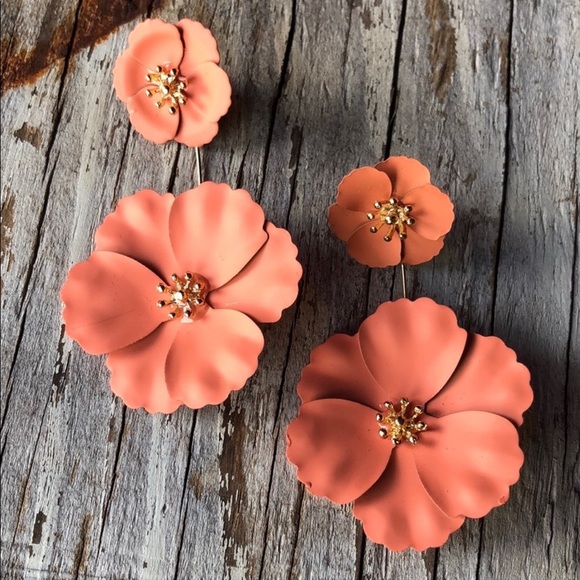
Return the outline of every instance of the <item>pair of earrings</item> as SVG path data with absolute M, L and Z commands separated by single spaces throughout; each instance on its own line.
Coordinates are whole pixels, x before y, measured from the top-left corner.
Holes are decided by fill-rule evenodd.
M 213 34 L 199 23 L 184 19 L 176 25 L 150 19 L 136 27 L 129 37 L 129 49 L 118 59 L 113 76 L 117 96 L 126 103 L 134 129 L 156 143 L 174 140 L 196 148 L 199 186 L 178 196 L 143 190 L 122 200 L 96 231 L 94 253 L 71 269 L 61 292 L 67 333 L 91 354 L 106 354 L 112 391 L 129 407 L 170 414 L 183 404 L 193 409 L 223 402 L 232 391 L 241 389 L 256 369 L 264 341 L 256 322 L 275 322 L 296 299 L 302 271 L 289 233 L 267 221 L 260 206 L 243 190 L 201 180 L 199 149 L 217 135 L 218 121 L 230 107 L 231 89 L 227 75 L 219 66 L 219 55 Z M 341 504 L 354 502 L 354 515 L 362 521 L 368 538 L 397 551 L 438 546 L 469 517 L 480 517 L 507 500 L 510 485 L 517 481 L 523 458 L 516 429 L 532 399 L 528 372 L 501 340 L 468 333 L 459 327 L 453 311 L 427 298 L 405 299 L 383 303 L 354 336 L 336 335 L 314 350 L 297 388 L 302 401 L 299 415 L 287 429 L 287 457 L 297 468 L 297 475 L 311 493 Z M 454 218 L 451 200 L 431 183 L 428 170 L 413 158 L 393 157 L 376 166 L 353 170 L 339 185 L 336 203 L 329 209 L 330 226 L 356 260 L 373 268 L 425 262 L 440 252 Z

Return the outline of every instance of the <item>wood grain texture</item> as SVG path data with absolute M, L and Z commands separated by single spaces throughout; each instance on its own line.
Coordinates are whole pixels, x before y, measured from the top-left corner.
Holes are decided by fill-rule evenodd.
M 580 8 L 575 0 L 525 2 L 521 0 L 189 0 L 132 2 L 6 0 L 2 5 L 2 389 L 0 398 L 2 483 L 1 572 L 8 578 L 277 579 L 572 579 L 580 577 L 580 266 L 579 262 L 580 88 Z M 482 520 L 470 521 L 439 550 L 393 554 L 367 540 L 349 510 L 307 495 L 285 458 L 285 428 L 298 409 L 295 386 L 312 349 L 335 332 L 352 332 L 383 301 L 400 296 L 400 277 L 391 270 L 371 271 L 353 262 L 327 228 L 326 211 L 342 176 L 359 165 L 373 164 L 391 153 L 419 157 L 431 169 L 433 182 L 450 192 L 458 218 L 440 257 L 408 272 L 410 296 L 429 296 L 453 308 L 466 329 L 503 338 L 530 368 L 536 400 L 520 433 L 527 460 L 509 502 Z M 159 148 L 132 131 L 123 105 L 113 97 L 111 70 L 135 23 L 152 14 L 173 22 L 182 17 L 198 19 L 213 30 L 234 89 L 234 103 L 213 143 L 203 150 L 204 177 L 249 189 L 273 222 L 291 230 L 305 272 L 298 301 L 277 324 L 264 327 L 266 344 L 258 373 L 223 405 L 194 412 L 183 408 L 167 418 L 129 410 L 110 394 L 103 359 L 86 355 L 64 336 L 58 294 L 69 266 L 90 254 L 94 230 L 120 199 L 143 187 L 180 193 L 194 184 L 195 153 L 174 143 Z M 5 73 L 18 61 L 29 67 L 4 83 Z

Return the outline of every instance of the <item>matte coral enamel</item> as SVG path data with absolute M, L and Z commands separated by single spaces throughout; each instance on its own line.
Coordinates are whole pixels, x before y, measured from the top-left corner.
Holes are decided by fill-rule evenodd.
M 378 435 L 379 428 L 375 420 L 376 410 L 354 402 L 336 399 L 325 399 L 302 404 L 299 416 L 289 425 L 287 433 L 287 454 L 290 461 L 297 466 L 297 478 L 304 483 L 312 494 L 326 497 L 337 503 L 348 503 L 359 497 L 375 483 L 384 470 L 390 458 L 393 447 L 391 443 Z
M 324 344 L 312 350 L 310 362 L 304 369 L 297 390 L 299 395 L 304 403 L 315 400 L 333 398 L 354 401 L 377 410 L 390 396 L 388 392 L 376 382 L 365 363 L 361 352 L 358 334 L 354 336 L 350 336 L 343 334 L 337 334 L 330 337 Z
M 169 218 L 169 233 L 174 252 L 183 272 L 188 271 L 201 274 L 209 281 L 211 288 L 215 290 L 228 282 L 245 267 L 265 243 L 268 237 L 265 228 L 265 217 L 262 209 L 244 189 L 232 190 L 227 184 L 217 184 L 206 181 L 196 188 L 183 193 L 175 199 Z
M 390 550 L 399 552 L 409 548 L 421 551 L 442 545 L 448 538 L 449 534 L 455 531 L 463 524 L 465 516 L 449 517 L 440 509 L 427 492 L 417 473 L 412 446 L 403 443 L 393 454 L 385 472 L 373 487 L 354 502 L 353 515 L 363 522 L 365 534 L 374 542 L 388 546 Z
M 107 359 L 107 366 L 111 372 L 110 382 L 112 391 L 130 408 L 138 408 L 143 407 L 150 412 L 172 413 L 181 405 L 180 401 L 173 398 L 169 393 L 165 376 L 165 362 L 169 351 L 181 326 L 180 320 L 168 321 L 139 341 L 127 347 L 110 353 Z
M 466 331 L 458 326 L 456 317 L 451 309 L 437 304 L 429 298 L 421 298 L 415 301 L 404 299 L 383 303 L 374 314 L 369 317 L 362 323 L 359 331 L 361 348 L 365 362 L 378 383 L 395 394 L 395 398 L 405 397 L 416 405 L 425 405 L 446 383 L 455 370 L 463 352 L 467 336 Z
M 517 482 L 523 461 L 523 453 L 519 447 L 517 430 L 508 420 L 495 414 L 481 411 L 464 411 L 438 418 L 426 417 L 428 428 L 421 436 L 420 443 L 413 449 L 420 478 L 428 492 L 440 508 L 451 517 L 462 515 L 477 518 L 484 516 L 493 508 L 504 503 L 509 494 L 509 486 Z
M 113 252 L 95 251 L 86 261 L 76 264 L 70 271 L 61 291 L 61 297 L 65 305 L 63 315 L 68 335 L 79 343 L 89 354 L 104 354 L 124 347 L 137 341 L 151 333 L 158 325 L 167 320 L 167 315 L 156 306 L 159 297 L 156 287 L 159 281 L 158 276 L 145 266 L 130 258 Z
M 166 378 L 170 396 L 181 401 L 190 408 L 200 408 L 209 404 L 218 404 L 224 401 L 232 391 L 241 389 L 251 375 L 255 373 L 258 363 L 258 357 L 263 348 L 264 342 L 262 333 L 253 321 L 244 314 L 234 310 L 215 310 L 210 308 L 204 316 L 193 322 L 180 324 L 180 329 L 169 351 L 165 365 Z
M 466 351 L 457 369 L 447 384 L 427 405 L 429 414 L 439 417 L 462 411 L 485 411 L 505 417 L 517 425 L 521 425 L 523 421 L 523 412 L 530 407 L 534 395 L 530 387 L 530 372 L 524 365 L 517 362 L 516 353 L 497 337 L 474 334 L 469 337 Z
M 148 267 L 167 283 L 171 283 L 171 275 L 176 272 L 179 276 L 185 273 L 180 270 L 180 266 L 174 254 L 169 237 L 169 216 L 175 197 L 171 194 L 161 195 L 151 190 L 141 190 L 131 196 L 121 199 L 114 211 L 106 217 L 97 230 L 95 236 L 95 249 L 114 252 L 128 256 Z
M 208 300 L 214 308 L 234 308 L 260 322 L 275 322 L 280 319 L 283 310 L 293 303 L 298 293 L 298 283 L 302 274 L 302 268 L 296 259 L 297 249 L 287 231 L 268 222 L 266 227 L 267 241 L 253 258 L 235 277 L 222 287 L 210 293 Z

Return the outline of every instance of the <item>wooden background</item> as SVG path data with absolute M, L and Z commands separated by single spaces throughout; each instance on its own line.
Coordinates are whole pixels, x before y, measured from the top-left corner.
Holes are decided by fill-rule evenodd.
M 7 0 L 2 2 L 2 382 L 1 405 L 2 500 L 1 563 L 6 578 L 281 579 L 578 579 L 580 512 L 580 281 L 578 208 L 580 163 L 580 4 L 575 0 Z M 326 209 L 342 176 L 359 165 L 374 164 L 392 153 L 417 157 L 431 169 L 434 182 L 451 194 L 458 215 L 441 256 L 408 272 L 410 297 L 428 296 L 453 308 L 467 329 L 504 338 L 531 370 L 536 400 L 520 433 L 527 459 L 510 501 L 481 521 L 469 521 L 442 549 L 394 554 L 366 540 L 349 507 L 340 508 L 307 495 L 285 459 L 285 428 L 299 407 L 295 387 L 312 348 L 337 331 L 352 332 L 383 301 L 400 296 L 400 278 L 391 270 L 369 270 L 348 259 L 343 245 L 327 230 Z M 298 301 L 278 324 L 265 327 L 266 345 L 258 372 L 245 388 L 219 407 L 159 416 L 128 410 L 110 394 L 104 360 L 88 355 L 64 336 L 58 294 L 69 266 L 90 254 L 94 229 L 121 198 L 143 187 L 178 193 L 194 184 L 195 151 L 173 143 L 159 148 L 132 131 L 125 110 L 112 91 L 112 68 L 135 24 L 150 15 L 173 21 L 188 16 L 213 29 L 234 88 L 234 103 L 213 143 L 202 151 L 205 178 L 247 188 L 276 224 L 289 228 L 298 246 L 305 272 Z

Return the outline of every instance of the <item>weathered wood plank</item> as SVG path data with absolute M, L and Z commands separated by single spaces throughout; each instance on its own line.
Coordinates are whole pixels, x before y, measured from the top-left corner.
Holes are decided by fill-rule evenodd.
M 567 422 L 568 409 L 578 407 L 579 374 L 570 374 L 578 352 L 578 265 L 577 242 L 579 185 L 577 175 L 580 134 L 580 85 L 577 72 L 580 62 L 580 16 L 577 1 L 559 2 L 557 11 L 546 3 L 514 3 L 510 95 L 510 123 L 508 131 L 507 185 L 505 198 L 497 284 L 497 299 L 494 310 L 494 331 L 514 346 L 531 371 L 535 395 L 534 405 L 521 432 L 526 459 L 520 484 L 513 489 L 508 510 L 498 510 L 484 520 L 480 574 L 482 578 L 512 577 L 573 578 L 578 576 L 580 512 L 578 477 L 580 442 L 579 423 Z M 512 555 L 507 559 L 500 556 L 507 551 Z
M 573 0 L 564 0 L 557 11 L 543 3 L 434 0 L 308 2 L 300 0 L 129 3 L 84 0 L 80 3 L 15 1 L 3 3 L 2 64 L 48 43 L 52 66 L 32 85 L 10 89 L 2 101 L 2 215 L 2 512 L 1 571 L 14 578 L 414 578 L 572 578 L 578 558 L 578 461 L 580 345 L 578 219 L 580 13 Z M 409 272 L 410 296 L 428 295 L 454 308 L 467 329 L 502 336 L 532 370 L 537 398 L 521 436 L 528 460 L 510 502 L 481 522 L 469 522 L 442 550 L 394 555 L 366 540 L 347 509 L 305 495 L 285 457 L 284 429 L 299 405 L 294 389 L 311 349 L 335 332 L 352 332 L 381 301 L 400 295 L 400 277 L 389 271 L 371 273 L 349 259 L 326 225 L 326 209 L 342 176 L 355 166 L 374 163 L 386 153 L 416 155 L 432 169 L 434 182 L 451 192 L 458 219 L 441 257 Z M 69 266 L 89 255 L 94 229 L 120 198 L 144 187 L 179 192 L 194 186 L 194 152 L 174 144 L 158 148 L 130 130 L 125 110 L 111 91 L 111 70 L 134 22 L 87 50 L 81 49 L 140 12 L 173 20 L 193 16 L 213 28 L 234 87 L 234 104 L 214 142 L 203 151 L 205 177 L 249 189 L 275 223 L 288 227 L 299 246 L 304 275 L 299 301 L 278 324 L 265 328 L 266 346 L 259 371 L 246 388 L 221 407 L 163 417 L 127 410 L 109 394 L 103 360 L 87 356 L 63 336 L 58 292 Z M 95 14 L 109 14 L 91 31 Z

